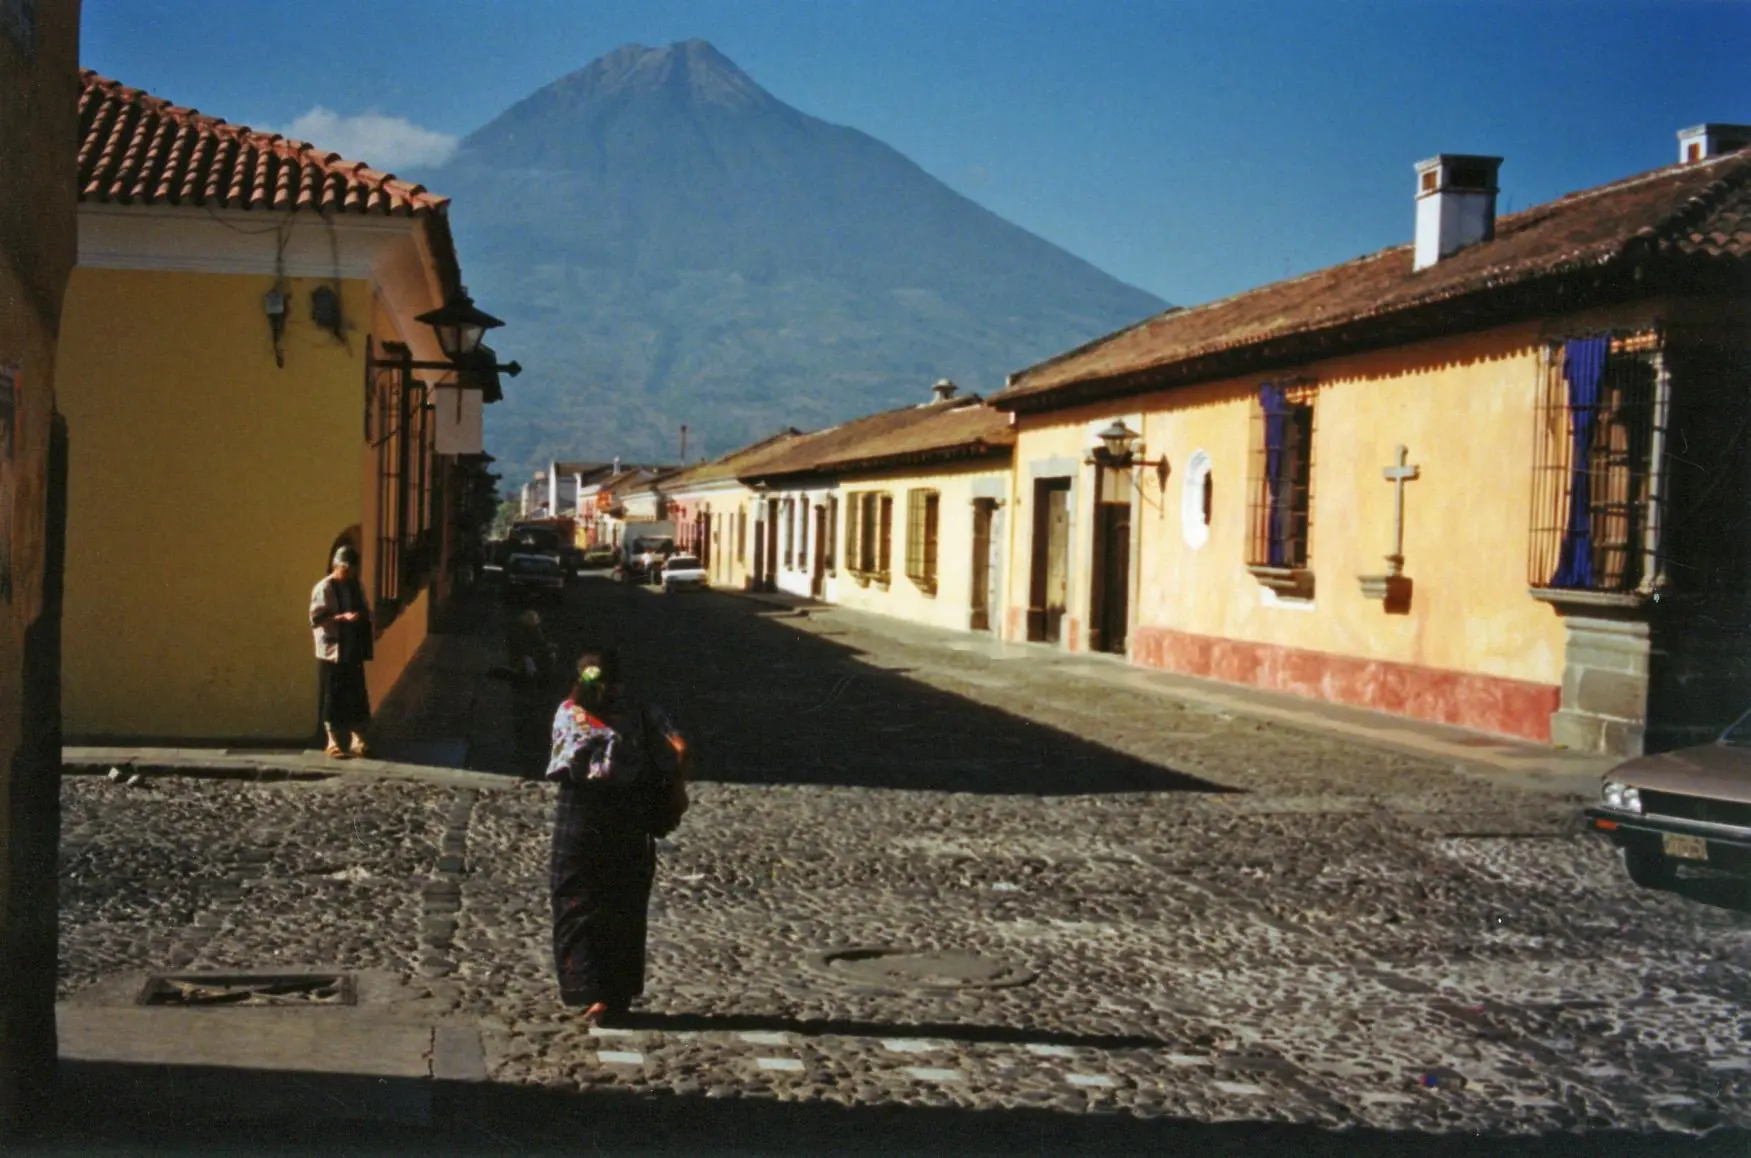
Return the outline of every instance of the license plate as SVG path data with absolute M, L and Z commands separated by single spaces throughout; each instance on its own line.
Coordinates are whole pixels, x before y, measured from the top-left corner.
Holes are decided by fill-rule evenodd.
M 1708 859 L 1707 841 L 1701 837 L 1668 833 L 1662 835 L 1663 852 L 1669 856 L 1691 860 L 1704 861 Z

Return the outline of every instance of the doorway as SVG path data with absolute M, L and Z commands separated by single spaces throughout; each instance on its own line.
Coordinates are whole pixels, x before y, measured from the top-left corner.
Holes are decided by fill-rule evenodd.
M 992 555 L 994 548 L 994 519 L 996 508 L 996 499 L 975 499 L 973 505 L 973 525 L 970 594 L 970 630 L 987 631 L 991 630 L 990 609 L 996 601 L 993 582 L 996 572 Z
M 777 529 L 779 521 L 780 503 L 778 499 L 768 499 L 767 504 L 766 524 L 768 531 L 765 544 L 766 551 L 765 555 L 764 582 L 761 589 L 772 591 L 777 589 L 778 567 L 778 540 Z
M 1068 582 L 1071 478 L 1066 477 L 1035 479 L 1034 490 L 1034 527 L 1030 576 L 1030 599 L 1028 615 L 1028 637 L 1031 641 L 1056 643 L 1061 640 L 1062 621 L 1067 604 Z
M 1125 654 L 1127 645 L 1132 505 L 1130 472 L 1097 468 L 1100 475 L 1097 479 L 1091 576 L 1090 649 L 1110 653 Z
M 826 559 L 826 545 L 828 540 L 827 511 L 825 505 L 816 505 L 814 509 L 814 521 L 813 548 L 811 564 L 811 596 L 816 599 L 825 599 Z

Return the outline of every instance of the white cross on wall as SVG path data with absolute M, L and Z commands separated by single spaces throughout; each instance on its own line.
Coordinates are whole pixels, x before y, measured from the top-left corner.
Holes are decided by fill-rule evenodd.
M 1420 466 L 1408 464 L 1408 449 L 1402 445 L 1396 448 L 1396 464 L 1383 468 L 1383 477 L 1395 485 L 1395 533 L 1393 553 L 1388 556 L 1389 574 L 1396 576 L 1403 571 L 1404 483 L 1420 477 Z

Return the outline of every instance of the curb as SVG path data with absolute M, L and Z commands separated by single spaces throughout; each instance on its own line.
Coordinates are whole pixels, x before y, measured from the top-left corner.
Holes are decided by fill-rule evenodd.
M 504 790 L 526 782 L 516 777 L 487 772 L 358 758 L 332 762 L 325 757 L 289 756 L 282 761 L 180 749 L 108 750 L 64 747 L 62 765 L 64 774 L 105 776 L 114 770 L 131 771 L 145 778 L 169 776 L 255 782 L 316 781 L 351 778 L 407 781 L 486 791 Z

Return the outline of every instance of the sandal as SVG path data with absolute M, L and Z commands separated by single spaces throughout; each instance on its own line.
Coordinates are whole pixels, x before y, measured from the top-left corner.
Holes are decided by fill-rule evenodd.
M 605 1002 L 596 1002 L 588 1007 L 581 1016 L 585 1025 L 593 1027 L 601 1025 L 604 1019 L 608 1014 L 609 1008 Z
M 351 741 L 350 750 L 350 754 L 355 757 L 366 758 L 369 754 L 369 750 L 363 738 L 355 735 Z
M 325 750 L 325 755 L 330 758 L 339 759 L 347 759 L 349 754 L 345 751 L 336 743 L 330 741 Z

